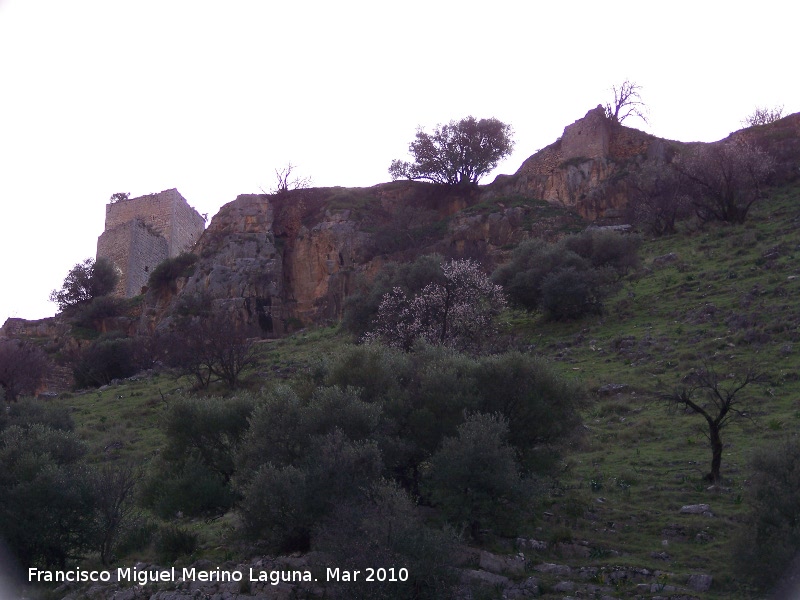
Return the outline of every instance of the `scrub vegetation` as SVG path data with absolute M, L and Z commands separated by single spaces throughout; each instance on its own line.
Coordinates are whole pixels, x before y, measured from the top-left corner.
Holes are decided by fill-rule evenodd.
M 772 189 L 748 210 L 745 223 L 680 221 L 657 237 L 599 233 L 566 236 L 554 245 L 531 241 L 509 251 L 509 261 L 481 285 L 488 295 L 500 284 L 512 306 L 494 314 L 490 339 L 480 344 L 442 344 L 424 335 L 390 348 L 370 333 L 388 291 L 400 289 L 407 300 L 449 285 L 440 257 L 426 257 L 408 265 L 388 265 L 376 278 L 375 290 L 350 301 L 343 326 L 302 330 L 286 338 L 246 344 L 231 374 L 205 366 L 199 375 L 176 358 L 174 370 L 137 360 L 144 350 L 105 336 L 85 347 L 98 356 L 88 361 L 84 385 L 97 385 L 42 402 L 22 396 L 0 415 L 0 533 L 21 562 L 43 567 L 95 563 L 235 561 L 262 554 L 309 553 L 336 557 L 337 566 L 409 566 L 410 581 L 371 588 L 331 588 L 343 597 L 443 598 L 454 595 L 459 584 L 451 570 L 466 546 L 510 554 L 517 538 L 542 542 L 526 550 L 526 576 L 537 575 L 542 597 L 560 598 L 555 574 L 533 572 L 533 565 L 546 562 L 598 569 L 597 580 L 618 567 L 662 572 L 662 585 L 684 585 L 689 574 L 713 574 L 707 598 L 756 597 L 773 587 L 800 546 L 796 431 L 800 422 L 800 281 L 797 227 L 800 222 L 800 187 Z M 725 420 L 724 436 L 715 441 L 702 411 L 719 391 L 718 400 L 729 399 L 739 418 Z M 139 374 L 98 369 L 116 355 L 127 356 Z M 636 582 L 618 581 L 619 597 L 635 596 Z M 709 508 L 698 514 L 681 512 L 682 507 L 707 504 Z

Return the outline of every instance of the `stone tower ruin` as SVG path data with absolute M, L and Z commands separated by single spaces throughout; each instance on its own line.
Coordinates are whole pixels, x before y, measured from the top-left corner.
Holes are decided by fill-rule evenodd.
M 118 270 L 121 277 L 113 294 L 128 298 L 138 295 L 147 284 L 150 273 L 154 267 L 167 258 L 175 257 L 182 252 L 191 250 L 205 229 L 205 219 L 181 195 L 175 188 L 158 193 L 109 203 L 106 207 L 105 229 L 98 239 L 96 257 L 110 260 Z

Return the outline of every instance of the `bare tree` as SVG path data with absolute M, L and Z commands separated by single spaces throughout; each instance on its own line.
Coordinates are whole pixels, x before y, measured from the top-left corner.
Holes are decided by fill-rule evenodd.
M 643 226 L 656 237 L 674 233 L 677 219 L 690 215 L 691 204 L 684 188 L 682 177 L 664 161 L 647 161 L 642 167 L 630 180 L 632 190 L 627 207 L 628 218 L 634 223 Z
M 685 384 L 671 392 L 660 396 L 673 408 L 682 409 L 688 413 L 701 415 L 707 422 L 708 430 L 705 434 L 710 443 L 712 452 L 711 471 L 704 477 L 715 484 L 721 480 L 721 466 L 723 446 L 721 431 L 734 419 L 749 416 L 745 408 L 754 401 L 741 393 L 749 384 L 760 383 L 764 376 L 751 368 L 737 374 L 721 375 L 704 361 L 703 367 L 695 370 L 685 378 Z
M 194 376 L 199 388 L 205 388 L 215 381 L 222 381 L 233 390 L 238 384 L 240 375 L 244 368 L 256 362 L 250 330 L 243 326 L 238 326 L 222 313 L 213 314 L 196 317 L 177 331 L 160 335 L 157 344 L 167 364 L 184 374 Z
M 743 224 L 752 205 L 763 197 L 762 188 L 775 167 L 775 160 L 764 151 L 743 140 L 735 140 L 722 143 L 706 144 L 700 145 L 681 156 L 677 157 L 673 164 L 689 185 L 696 213 L 701 222 L 718 221 Z
M 780 105 L 771 109 L 766 107 L 756 107 L 753 112 L 740 122 L 745 127 L 750 127 L 768 124 L 776 121 L 782 118 L 783 114 L 784 106 Z
M 291 176 L 297 166 L 289 162 L 286 167 L 279 169 L 275 169 L 276 181 L 275 187 L 271 188 L 269 193 L 279 195 L 287 193 L 289 190 L 306 189 L 311 186 L 311 177 Z
M 647 124 L 650 124 L 646 115 L 647 108 L 641 97 L 640 92 L 643 87 L 627 79 L 619 85 L 614 85 L 611 89 L 614 95 L 614 99 L 613 103 L 606 103 L 605 107 L 606 117 L 613 121 L 614 123 L 619 124 L 627 118 L 631 116 L 638 117 Z
M 110 562 L 112 553 L 120 534 L 135 512 L 134 492 L 138 477 L 132 466 L 126 464 L 121 467 L 103 466 L 94 473 L 93 484 L 95 492 L 97 531 L 97 543 L 102 564 L 106 566 Z

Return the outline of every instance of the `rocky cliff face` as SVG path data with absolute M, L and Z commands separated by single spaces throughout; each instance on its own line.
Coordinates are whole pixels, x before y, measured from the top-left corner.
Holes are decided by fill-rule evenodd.
M 660 139 L 646 133 L 614 123 L 607 119 L 602 106 L 597 106 L 576 122 L 566 127 L 560 139 L 527 159 L 513 176 L 499 176 L 492 186 L 502 193 L 515 193 L 543 199 L 551 203 L 574 210 L 587 220 L 618 219 L 630 193 L 625 180 L 627 174 L 649 158 L 664 158 L 681 144 Z
M 292 191 L 278 195 L 243 195 L 221 208 L 194 249 L 201 257 L 194 276 L 180 283 L 180 293 L 172 298 L 148 299 L 140 327 L 151 331 L 182 303 L 204 302 L 229 312 L 236 321 L 258 326 L 264 335 L 280 335 L 301 326 L 340 319 L 345 299 L 360 281 L 367 280 L 387 261 L 406 261 L 426 253 L 437 252 L 445 256 L 476 258 L 489 269 L 520 241 L 531 236 L 555 238 L 587 221 L 620 222 L 630 191 L 630 177 L 647 159 L 668 159 L 687 144 L 662 139 L 609 121 L 600 105 L 566 128 L 561 138 L 525 161 L 515 175 L 499 176 L 491 185 L 461 190 L 416 182 L 400 181 L 367 188 L 320 188 Z M 797 160 L 800 155 L 800 115 L 792 115 L 775 124 L 735 132 L 731 137 L 741 136 L 778 154 L 782 179 L 797 177 Z
M 553 237 L 553 232 L 565 227 L 575 228 L 580 219 L 565 211 L 550 211 L 545 203 L 495 197 L 484 204 L 481 190 L 454 190 L 417 182 L 397 182 L 366 188 L 321 188 L 291 191 L 280 195 L 243 195 L 220 209 L 194 250 L 200 257 L 193 276 L 179 283 L 178 293 L 165 298 L 148 295 L 139 328 L 145 332 L 170 323 L 169 314 L 201 304 L 229 313 L 236 322 L 258 326 L 264 335 L 280 335 L 306 324 L 332 321 L 341 318 L 346 296 L 352 293 L 359 281 L 368 280 L 387 261 L 408 261 L 419 255 L 434 252 L 450 257 L 476 257 L 490 267 L 503 250 L 533 234 Z

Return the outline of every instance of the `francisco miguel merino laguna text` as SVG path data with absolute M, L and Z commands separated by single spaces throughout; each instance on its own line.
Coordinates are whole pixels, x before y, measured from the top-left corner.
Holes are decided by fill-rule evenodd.
M 185 581 L 218 582 L 238 582 L 244 580 L 244 574 L 237 570 L 223 570 L 219 568 L 208 570 L 202 570 L 194 568 L 182 568 L 179 579 L 176 567 L 158 570 L 140 570 L 136 567 L 116 568 L 116 578 L 111 570 L 84 570 L 80 568 L 58 571 L 41 570 L 33 567 L 28 569 L 28 582 L 33 583 L 57 583 L 68 582 L 72 583 L 89 582 L 131 582 L 141 585 L 151 583 Z M 310 571 L 290 570 L 267 571 L 250 568 L 248 573 L 250 582 L 267 582 L 273 585 L 294 582 L 309 582 L 313 581 Z

